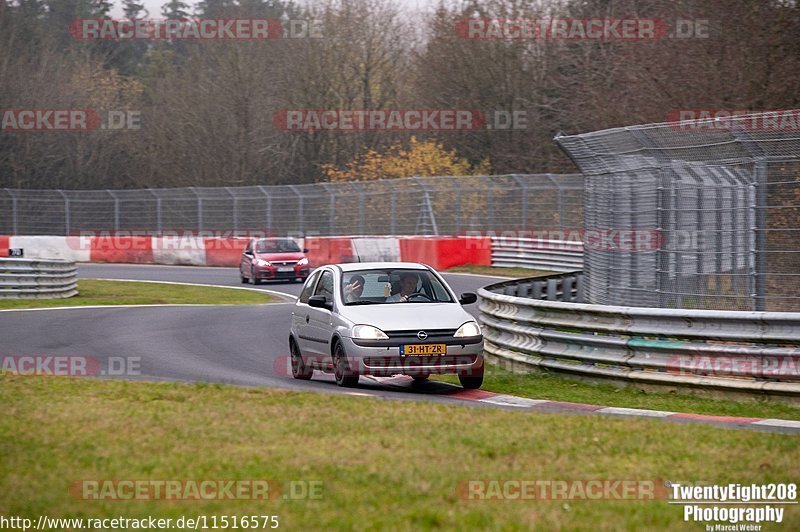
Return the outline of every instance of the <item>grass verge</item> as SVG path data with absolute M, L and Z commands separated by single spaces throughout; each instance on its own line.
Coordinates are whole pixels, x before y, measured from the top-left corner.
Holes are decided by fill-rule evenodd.
M 740 399 L 716 398 L 694 393 L 689 389 L 678 392 L 643 391 L 632 387 L 622 388 L 609 384 L 596 384 L 576 381 L 563 376 L 545 372 L 523 373 L 512 372 L 495 365 L 487 365 L 483 390 L 529 398 L 582 403 L 607 406 L 648 409 L 677 412 L 744 417 L 772 418 L 800 420 L 800 406 L 763 399 Z M 443 381 L 458 384 L 458 377 L 447 375 L 431 377 Z
M 423 530 L 436 529 L 514 530 L 518 529 L 627 530 L 685 528 L 681 507 L 663 501 L 576 500 L 572 501 L 468 501 L 456 491 L 461 481 L 475 479 L 585 480 L 596 479 L 674 480 L 750 484 L 793 482 L 800 476 L 796 436 L 673 424 L 652 420 L 624 420 L 590 416 L 560 416 L 458 406 L 219 386 L 10 376 L 0 374 L 0 399 L 5 409 L 0 421 L 0 512 L 35 519 L 41 514 L 64 517 L 172 517 L 206 515 L 278 515 L 281 529 L 300 530 L 361 529 Z M 274 480 L 284 487 L 289 481 L 322 481 L 321 498 L 314 500 L 277 500 L 147 501 L 87 500 L 68 492 L 77 480 L 203 480 L 252 479 Z M 787 505 L 782 527 L 800 529 L 800 509 Z
M 213 287 L 191 286 L 163 283 L 105 281 L 86 279 L 80 279 L 78 283 L 79 295 L 70 298 L 47 300 L 0 300 L 0 309 L 45 308 L 49 307 L 115 305 L 185 304 L 261 304 L 274 302 L 275 298 L 266 293 L 260 293 L 255 291 Z
M 453 267 L 444 271 L 444 273 L 470 273 L 480 275 L 502 277 L 517 278 L 536 277 L 556 274 L 556 272 L 514 267 L 497 267 L 473 265 L 466 265 Z

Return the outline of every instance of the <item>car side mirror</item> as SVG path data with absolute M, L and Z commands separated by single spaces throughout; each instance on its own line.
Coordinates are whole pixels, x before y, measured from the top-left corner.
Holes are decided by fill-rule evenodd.
M 244 255 L 249 256 L 253 256 L 253 252 L 248 250 L 245 250 L 244 253 Z
M 309 249 L 307 248 L 303 248 L 302 252 L 305 254 L 309 253 Z
M 309 298 L 308 302 L 309 306 L 316 308 L 321 308 L 326 309 L 330 308 L 326 296 L 318 295 L 314 295 Z
M 466 305 L 474 303 L 477 301 L 477 294 L 470 292 L 466 292 L 461 294 L 459 301 L 460 305 Z

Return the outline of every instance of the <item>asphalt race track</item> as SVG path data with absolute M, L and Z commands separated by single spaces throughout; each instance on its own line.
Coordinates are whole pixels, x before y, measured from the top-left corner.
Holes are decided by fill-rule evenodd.
M 134 380 L 202 382 L 367 396 L 384 399 L 437 402 L 493 408 L 516 409 L 521 408 L 560 414 L 599 414 L 620 417 L 660 416 L 673 413 L 526 399 L 477 390 L 465 390 L 458 386 L 434 381 L 415 383 L 409 377 L 377 378 L 362 376 L 356 388 L 339 388 L 331 375 L 316 371 L 311 382 L 291 378 L 288 348 L 288 335 L 293 297 L 300 293 L 302 284 L 277 282 L 245 288 L 272 291 L 286 302 L 262 305 L 173 305 L 130 307 L 81 307 L 0 311 L 0 336 L 3 340 L 3 356 L 55 357 L 76 356 L 97 362 L 95 375 Z M 242 287 L 236 268 L 128 265 L 81 264 L 78 275 L 83 278 L 157 281 Z M 730 428 L 799 433 L 800 425 L 797 421 L 761 420 L 767 424 L 758 425 L 755 418 L 732 418 L 679 414 L 662 419 L 679 423 L 700 423 Z M 493 277 L 445 273 L 445 278 L 457 294 L 477 289 L 499 279 Z M 111 358 L 138 364 L 135 372 L 110 374 L 102 369 L 111 367 Z M 477 304 L 465 308 L 477 315 Z
M 386 398 L 430 401 L 463 402 L 447 395 L 462 390 L 459 386 L 431 382 L 412 384 L 411 380 L 361 378 L 358 388 L 338 388 L 331 374 L 316 372 L 311 382 L 292 379 L 288 364 L 288 337 L 291 303 L 276 303 L 271 305 L 123 307 L 17 311 L 0 313 L 0 335 L 4 340 L 4 353 L 16 355 L 79 355 L 103 360 L 109 357 L 139 357 L 140 375 L 124 377 L 130 379 L 196 381 L 352 394 L 367 394 Z M 115 265 L 83 264 L 79 266 L 80 278 L 166 281 L 241 287 L 238 272 L 233 268 L 192 267 L 145 265 Z M 491 283 L 496 278 L 456 274 L 444 276 L 456 292 L 476 291 L 478 287 Z M 296 295 L 300 292 L 301 284 L 280 282 L 248 287 Z M 466 308 L 476 314 L 476 304 Z

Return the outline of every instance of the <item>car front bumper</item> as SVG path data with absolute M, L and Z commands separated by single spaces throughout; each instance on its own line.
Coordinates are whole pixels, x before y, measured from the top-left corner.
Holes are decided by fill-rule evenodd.
M 258 279 L 295 279 L 299 278 L 304 279 L 308 277 L 310 271 L 308 267 L 300 267 L 294 268 L 292 271 L 284 272 L 277 271 L 277 267 L 255 267 L 255 273 Z
M 477 340 L 471 338 L 470 343 L 459 344 L 450 339 L 446 344 L 446 355 L 415 356 L 402 356 L 398 345 L 372 346 L 359 345 L 351 338 L 341 338 L 351 371 L 356 374 L 361 375 L 388 376 L 402 374 L 417 376 L 436 374 L 454 374 L 468 375 L 472 372 L 482 372 L 484 363 L 483 354 L 483 339 Z M 358 343 L 363 344 L 363 340 Z

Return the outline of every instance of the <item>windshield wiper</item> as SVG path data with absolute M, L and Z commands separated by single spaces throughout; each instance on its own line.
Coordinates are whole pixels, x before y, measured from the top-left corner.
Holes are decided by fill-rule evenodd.
M 378 302 L 365 300 L 366 301 L 360 301 L 350 302 L 346 303 L 346 306 L 368 305 L 379 304 L 383 304 L 382 302 Z

